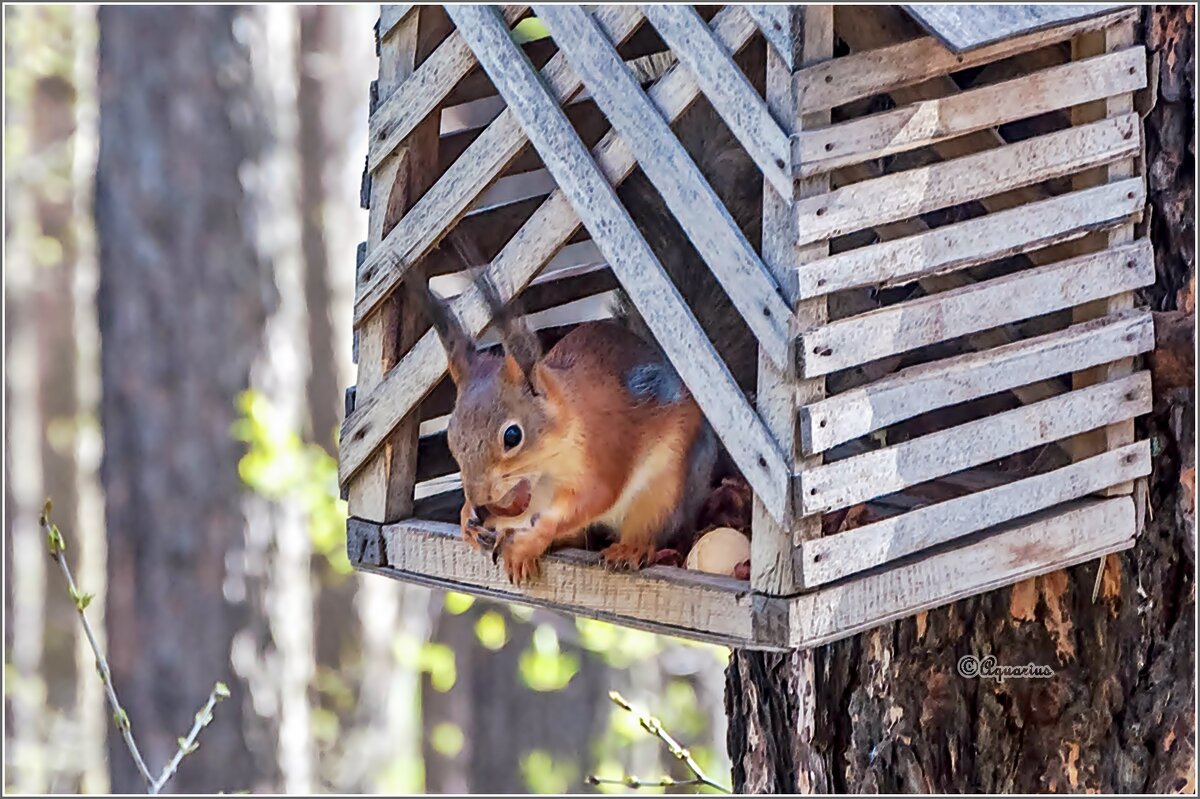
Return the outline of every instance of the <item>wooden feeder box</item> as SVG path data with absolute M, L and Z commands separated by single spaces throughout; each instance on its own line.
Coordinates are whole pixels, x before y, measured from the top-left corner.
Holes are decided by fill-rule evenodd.
M 807 647 L 1132 546 L 1141 526 L 1151 447 L 1134 434 L 1134 418 L 1151 410 L 1150 376 L 1136 362 L 1153 344 L 1152 318 L 1133 293 L 1156 279 L 1145 227 L 1144 140 L 1138 103 L 1148 80 L 1136 8 L 1092 6 L 383 6 L 377 32 L 380 72 L 374 88 L 363 199 L 369 210 L 369 239 L 360 249 L 354 310 L 358 374 L 340 439 L 340 479 L 349 501 L 349 558 L 362 570 L 481 596 L 539 605 L 668 634 L 755 648 Z M 749 581 L 656 565 L 637 573 L 609 573 L 592 551 L 564 550 L 546 556 L 540 580 L 520 589 L 460 539 L 457 522 L 462 496 L 443 431 L 453 400 L 444 347 L 397 291 L 416 265 L 451 283 L 462 265 L 439 245 L 459 225 L 479 244 L 487 274 L 506 299 L 519 295 L 536 328 L 560 328 L 603 313 L 597 297 L 621 285 L 693 394 L 755 496 Z M 693 269 L 712 271 L 759 349 L 753 391 L 742 390 L 613 189 L 640 168 L 697 251 Z M 672 128 L 698 100 L 706 103 L 755 165 L 762 234 L 741 231 Z M 488 328 L 489 307 L 468 278 L 452 304 L 474 336 Z M 522 35 L 535 14 L 551 35 Z M 742 57 L 757 51 L 759 68 L 745 72 Z

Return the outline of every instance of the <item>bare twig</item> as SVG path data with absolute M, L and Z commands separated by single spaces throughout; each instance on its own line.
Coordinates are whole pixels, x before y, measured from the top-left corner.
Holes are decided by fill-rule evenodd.
M 200 731 L 212 721 L 214 708 L 217 703 L 229 696 L 229 688 L 222 682 L 217 682 L 204 707 L 196 714 L 194 724 L 186 738 L 178 739 L 179 747 L 171 760 L 164 768 L 158 779 L 152 783 L 149 793 L 156 794 L 160 791 L 175 773 L 183 758 L 198 747 L 197 739 Z
M 59 528 L 50 521 L 51 501 L 47 499 L 39 522 L 46 536 L 49 555 L 60 567 L 66 580 L 69 592 L 80 618 L 85 634 L 96 659 L 97 671 L 105 688 L 108 701 L 113 713 L 113 719 L 123 738 L 140 773 L 145 780 L 150 794 L 157 794 L 174 774 L 184 756 L 197 748 L 196 739 L 201 729 L 212 720 L 212 711 L 216 703 L 229 696 L 229 689 L 222 681 L 216 684 L 205 707 L 197 714 L 194 726 L 186 739 L 179 739 L 180 748 L 157 780 L 152 775 L 143 758 L 132 734 L 130 721 L 115 692 L 109 665 L 97 642 L 95 635 L 85 612 L 93 597 L 78 590 L 64 554 L 66 546 Z
M 725 793 L 731 793 L 728 789 L 710 779 L 687 749 L 682 746 L 667 732 L 658 718 L 644 713 L 636 709 L 618 692 L 610 691 L 609 698 L 618 706 L 634 715 L 643 729 L 660 740 L 672 756 L 681 762 L 694 775 L 694 779 L 686 780 L 676 780 L 670 777 L 664 777 L 654 781 L 646 781 L 632 775 L 621 779 L 602 778 L 591 774 L 585 781 L 591 785 L 614 784 L 635 788 L 652 787 L 706 786 Z

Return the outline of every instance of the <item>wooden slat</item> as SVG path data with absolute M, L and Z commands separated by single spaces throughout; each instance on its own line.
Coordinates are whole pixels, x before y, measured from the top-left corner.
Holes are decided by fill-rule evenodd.
M 1151 405 L 1149 372 L 1142 372 L 1126 378 L 1085 388 L 867 453 L 808 470 L 801 475 L 802 498 L 805 513 L 821 512 L 852 505 L 948 474 L 960 471 L 1018 452 L 1150 412 Z
M 754 643 L 753 600 L 747 582 L 670 567 L 650 567 L 635 574 L 608 571 L 600 565 L 598 553 L 564 549 L 544 557 L 541 578 L 523 587 L 513 586 L 488 555 L 473 551 L 462 541 L 456 525 L 412 520 L 382 527 L 356 527 L 349 543 L 353 563 L 396 579 L 422 582 L 487 597 L 551 608 L 668 634 L 741 645 Z
M 798 597 L 790 608 L 791 646 L 810 647 L 828 643 L 901 618 L 1042 574 L 1085 562 L 1100 555 L 1129 548 L 1135 540 L 1133 501 L 1128 497 L 1103 500 L 1084 500 L 1012 525 L 967 546 L 921 558 L 910 563 L 854 578 Z
M 611 124 L 629 145 L 642 168 L 757 339 L 762 350 L 779 366 L 788 363 L 792 355 L 791 310 L 781 297 L 774 280 L 739 227 L 675 135 L 587 13 L 580 6 L 534 4 L 539 18 L 544 21 Z
M 436 50 L 382 103 L 369 119 L 370 141 L 368 156 L 368 169 L 374 171 L 389 156 L 423 119 L 430 115 L 454 88 L 476 65 L 476 61 L 460 34 L 452 31 Z M 514 23 L 529 6 L 508 5 L 502 7 L 506 22 Z M 381 25 L 387 13 L 381 12 Z M 383 9 L 400 7 L 385 5 Z
M 477 137 L 387 237 L 370 255 L 360 271 L 356 292 L 354 321 L 357 326 L 396 289 L 407 270 L 430 250 L 461 217 L 475 200 L 520 153 L 527 140 L 511 112 L 507 109 Z M 560 52 L 543 68 L 540 78 L 552 93 L 557 102 L 568 100 L 581 88 L 581 82 Z M 634 8 L 623 6 L 606 6 L 597 12 L 597 21 L 612 41 L 623 42 L 637 29 L 642 17 Z
M 922 277 L 965 268 L 1081 237 L 1092 231 L 1116 224 L 1140 212 L 1144 205 L 1144 187 L 1141 179 L 1132 179 L 1067 194 L 942 227 L 918 235 L 851 250 L 798 268 L 798 290 L 803 298 L 864 286 L 902 284 Z
M 344 421 L 339 444 L 339 481 L 344 485 L 390 430 L 438 384 L 447 369 L 446 354 L 435 333 L 430 330 L 388 374 L 377 390 L 360 396 L 355 413 Z M 520 292 L 577 231 L 580 221 L 562 191 L 557 189 L 538 209 L 494 259 L 486 272 L 506 302 Z M 688 70 L 673 68 L 650 91 L 650 96 L 663 117 L 674 121 L 692 104 L 700 90 Z M 612 185 L 618 185 L 636 168 L 636 161 L 625 142 L 611 130 L 593 149 L 593 157 Z M 723 8 L 711 21 L 715 35 L 729 51 L 738 52 L 756 32 L 753 22 L 738 6 Z M 475 288 L 465 291 L 453 306 L 469 333 L 477 336 L 490 321 L 489 305 Z
M 887 307 L 851 318 L 836 321 L 801 335 L 798 349 L 803 355 L 802 375 L 821 375 L 938 342 L 1066 308 L 1154 283 L 1155 276 L 1153 254 L 1146 241 L 1015 273 L 1011 275 Z
M 776 518 L 781 520 L 787 512 L 791 472 L 763 423 L 750 406 L 700 326 L 616 196 L 614 190 L 572 128 L 568 119 L 529 65 L 519 54 L 494 10 L 477 6 L 450 6 L 447 11 L 470 42 L 475 53 L 560 186 L 656 338 L 753 489 Z
M 828 255 L 828 243 L 821 241 L 799 248 L 792 243 L 797 239 L 796 216 L 788 208 L 795 198 L 826 193 L 830 187 L 828 175 L 794 182 L 791 196 L 780 196 L 769 182 L 763 182 L 762 257 L 795 309 L 796 330 L 808 329 L 827 321 L 827 305 L 824 297 L 796 302 L 794 269 L 798 265 Z M 797 113 L 788 63 L 809 63 L 831 56 L 833 45 L 833 6 L 813 6 L 777 11 L 784 24 L 779 35 L 791 52 L 787 59 L 769 48 L 766 55 L 765 97 L 771 113 L 793 131 L 829 122 L 828 112 L 805 115 Z M 752 504 L 751 585 L 759 592 L 770 594 L 792 594 L 797 587 L 791 554 L 795 540 L 813 538 L 822 534 L 820 517 L 799 518 L 794 511 L 789 524 L 778 524 L 756 498 Z M 760 353 L 758 363 L 755 403 L 761 416 L 794 467 L 798 462 L 796 404 L 824 396 L 824 378 L 798 381 L 795 362 L 781 368 Z M 797 719 L 803 728 L 813 721 L 811 702 L 801 706 Z M 798 460 L 801 467 L 819 464 L 820 457 L 807 462 Z
M 893 45 L 865 50 L 803 68 L 795 74 L 796 91 L 804 111 L 826 109 L 922 82 L 939 76 L 1006 58 L 1057 42 L 1065 41 L 1081 33 L 1133 18 L 1139 13 L 1134 9 L 1124 9 L 1105 16 L 1085 20 L 1046 31 L 1039 31 L 960 54 L 951 52 L 930 35 Z
M 826 195 L 796 202 L 795 209 L 798 218 L 799 244 L 886 224 L 1059 177 L 1138 153 L 1141 146 L 1140 121 L 1135 113 L 1057 132 L 991 150 L 844 186 Z
M 1147 311 L 1132 311 L 1068 327 L 1064 330 L 990 349 L 908 368 L 862 387 L 800 407 L 799 414 L 802 447 L 806 453 L 819 452 L 932 410 L 938 409 L 1150 350 L 1154 347 L 1153 319 Z
M 503 112 L 505 105 L 501 97 L 493 95 L 442 109 L 440 119 L 440 134 L 444 137 L 484 128 Z M 624 64 L 642 84 L 648 84 L 658 80 L 677 62 L 674 56 L 668 49 L 629 60 Z M 565 104 L 569 106 L 591 101 L 590 93 L 584 88 Z
M 1080 458 L 1120 446 L 1133 440 L 1135 434 L 1132 422 L 1126 421 L 1080 437 L 1070 442 L 1073 457 Z M 1091 55 L 1095 53 L 1123 49 L 1136 41 L 1133 21 L 1097 33 L 1077 38 L 1073 43 L 1073 57 Z M 1101 117 L 1114 117 L 1132 112 L 1134 107 L 1132 94 L 1109 97 L 1106 101 L 1073 109 L 1073 121 L 1077 124 Z M 1136 174 L 1135 157 L 1075 176 L 1075 186 L 1085 186 L 1128 178 Z M 1072 376 L 1073 386 L 1080 387 L 1131 373 L 1134 367 L 1130 358 L 1118 359 L 1114 354 L 1113 362 Z M 1131 291 L 1073 310 L 1073 319 L 1080 321 L 1134 306 L 1136 298 Z M 1134 240 L 1134 224 L 1127 223 L 1078 243 L 1080 253 L 1120 245 Z M 1132 483 L 1110 489 L 1110 494 L 1133 492 Z
M 393 31 L 415 8 L 415 4 L 380 4 L 380 11 L 378 36 L 381 41 L 389 37 Z
M 1119 94 L 1143 89 L 1146 79 L 1145 51 L 1141 46 L 1068 64 L 939 99 L 926 101 L 801 134 L 793 138 L 792 165 L 797 176 L 809 176 L 849 164 L 929 145 L 960 135 Z
M 1125 481 L 1149 474 L 1151 463 L 1149 440 L 1144 440 L 1055 470 L 921 508 L 851 530 L 802 544 L 799 553 L 804 588 L 812 588 L 887 563 L 974 532 L 1005 523 L 1068 501 L 1078 499 Z
M 917 4 L 903 6 L 907 11 L 949 48 L 962 52 L 1033 31 L 1066 25 L 1083 18 L 1099 16 L 1111 11 L 1114 6 L 1107 4 L 1004 4 L 988 5 Z
M 790 148 L 787 135 L 772 116 L 766 105 L 733 60 L 730 53 L 714 37 L 693 7 L 685 5 L 644 5 L 643 10 L 647 19 L 678 58 L 695 76 L 702 92 L 775 189 L 783 196 L 791 197 Z
M 352 485 L 346 485 L 349 514 L 376 522 L 394 521 L 411 514 L 419 420 L 414 413 L 394 424 Z M 389 224 L 394 224 L 396 214 L 404 212 L 432 180 L 438 142 L 435 120 L 430 119 L 410 134 L 407 147 L 384 162 L 370 183 L 367 251 L 378 248 Z M 400 301 L 393 301 L 357 332 L 357 394 L 368 395 L 378 387 L 388 370 L 394 366 L 398 352 L 411 344 L 419 321 L 410 314 L 404 314 Z M 378 92 L 385 100 L 411 75 L 418 60 L 431 47 L 420 24 L 426 21 L 426 11 L 418 10 L 403 16 L 387 41 L 381 41 Z
M 794 69 L 794 56 L 792 50 L 792 37 L 790 29 L 789 9 L 784 5 L 759 5 L 747 4 L 744 8 L 755 22 L 775 54 L 789 72 Z

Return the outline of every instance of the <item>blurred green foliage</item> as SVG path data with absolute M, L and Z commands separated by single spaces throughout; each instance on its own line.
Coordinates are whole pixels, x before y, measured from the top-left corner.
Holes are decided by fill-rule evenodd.
M 314 551 L 325 558 L 334 575 L 349 575 L 352 569 L 345 550 L 346 503 L 339 498 L 336 461 L 318 445 L 304 442 L 296 431 L 287 426 L 263 393 L 251 390 L 242 393 L 238 400 L 239 418 L 234 424 L 232 432 L 235 438 L 246 443 L 249 449 L 239 462 L 239 473 L 245 484 L 258 494 L 274 501 L 299 503 L 306 515 Z

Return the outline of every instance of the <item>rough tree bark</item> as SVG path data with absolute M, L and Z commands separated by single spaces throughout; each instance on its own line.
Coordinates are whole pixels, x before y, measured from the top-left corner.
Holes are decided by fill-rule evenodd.
M 105 490 L 109 540 L 107 621 L 112 672 L 146 759 L 153 769 L 166 761 L 217 679 L 232 687 L 235 700 L 221 706 L 198 751 L 186 760 L 171 788 L 197 792 L 253 788 L 253 767 L 238 710 L 245 695 L 230 666 L 230 642 L 243 620 L 241 577 L 226 566 L 238 562 L 245 522 L 237 464 L 242 448 L 231 436 L 237 394 L 246 388 L 272 297 L 267 266 L 258 257 L 242 182 L 256 158 L 261 130 L 247 47 L 239 37 L 239 18 L 249 11 L 234 7 L 109 7 L 99 11 L 99 147 L 95 205 L 101 276 L 98 295 L 105 444 L 101 475 Z M 109 750 L 115 791 L 143 789 L 118 736 L 110 731 Z
M 1146 41 L 1160 67 L 1156 106 L 1147 118 L 1147 169 L 1159 282 L 1142 298 L 1157 312 L 1159 347 L 1150 360 L 1155 373 L 1156 409 L 1138 430 L 1154 438 L 1157 455 L 1150 483 L 1151 518 L 1133 550 L 1109 558 L 1098 601 L 1091 602 L 1096 562 L 1044 576 L 883 627 L 816 651 L 817 735 L 810 750 L 794 738 L 797 655 L 735 652 L 727 673 L 728 740 L 737 791 L 796 791 L 800 769 L 812 777 L 816 790 L 843 792 L 1195 791 L 1195 720 L 1194 439 L 1195 384 L 1193 355 L 1195 303 L 1194 222 L 1194 9 L 1189 6 L 1154 6 L 1145 10 Z M 955 664 L 962 655 L 993 655 L 1003 664 L 1045 663 L 1057 670 L 1054 679 L 996 682 L 959 677 Z

